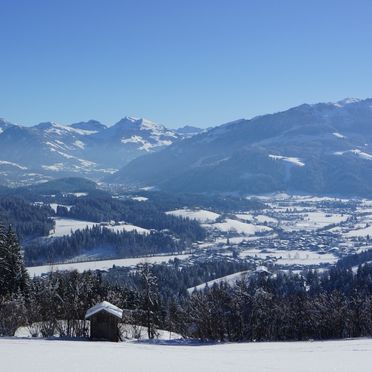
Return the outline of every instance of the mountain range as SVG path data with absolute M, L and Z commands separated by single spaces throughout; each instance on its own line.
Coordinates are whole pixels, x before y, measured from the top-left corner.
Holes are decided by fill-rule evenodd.
M 216 127 L 173 144 L 161 151 L 140 157 L 127 164 L 118 172 L 106 177 L 107 182 L 131 184 L 141 186 L 155 186 L 166 191 L 189 192 L 215 192 L 255 194 L 283 191 L 288 192 L 326 194 L 372 197 L 372 99 L 346 99 L 335 103 L 304 104 L 282 112 L 256 117 L 250 120 L 242 119 Z
M 78 175 L 98 180 L 104 176 L 110 174 L 137 157 L 146 153 L 156 151 L 182 139 L 197 133 L 198 129 L 189 127 L 181 128 L 179 133 L 175 130 L 170 130 L 161 125 L 142 118 L 125 117 L 111 127 L 94 120 L 66 125 L 62 125 L 52 122 L 46 122 L 30 127 L 15 125 L 0 118 L 0 184 L 27 184 L 55 178 Z
M 189 126 L 174 131 L 145 119 L 126 117 L 110 127 L 94 120 L 64 126 L 52 122 L 42 123 L 32 127 L 19 126 L 0 119 L 0 185 L 27 184 L 69 176 L 82 176 L 95 180 L 141 187 L 150 185 L 171 192 L 205 192 L 252 194 L 269 193 L 278 191 L 372 197 L 372 99 L 348 99 L 332 103 L 304 104 L 281 112 L 259 116 L 249 120 L 241 119 L 205 130 Z

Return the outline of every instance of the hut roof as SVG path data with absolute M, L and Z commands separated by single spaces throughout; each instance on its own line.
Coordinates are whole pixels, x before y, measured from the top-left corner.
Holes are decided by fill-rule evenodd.
M 87 310 L 85 317 L 85 319 L 87 319 L 99 312 L 104 311 L 109 313 L 118 318 L 122 319 L 123 310 L 116 306 L 106 301 L 102 301 L 104 302 L 99 303 Z

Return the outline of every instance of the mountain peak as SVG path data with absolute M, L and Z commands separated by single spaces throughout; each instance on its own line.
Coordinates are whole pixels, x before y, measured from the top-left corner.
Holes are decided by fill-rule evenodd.
M 342 100 L 341 100 L 335 103 L 341 106 L 350 105 L 348 104 L 358 103 L 362 101 L 362 99 L 354 98 L 346 98 Z
M 107 126 L 96 120 L 92 119 L 91 120 L 74 123 L 69 126 L 75 129 L 79 129 L 89 131 L 93 131 L 98 132 L 107 128 Z
M 126 116 L 118 122 L 117 123 L 113 125 L 113 127 L 118 128 L 125 128 L 129 130 L 135 130 L 155 132 L 156 134 L 165 133 L 169 134 L 174 132 L 169 130 L 162 125 L 149 120 L 144 118 L 140 118 L 128 116 Z

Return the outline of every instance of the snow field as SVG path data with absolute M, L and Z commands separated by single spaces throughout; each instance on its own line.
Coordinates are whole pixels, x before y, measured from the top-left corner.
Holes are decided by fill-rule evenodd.
M 207 225 L 204 226 L 224 232 L 234 232 L 245 235 L 253 235 L 258 232 L 264 232 L 273 231 L 270 227 L 251 224 L 231 219 L 225 219 L 223 222 Z
M 133 225 L 129 224 L 119 224 L 121 225 L 117 225 L 111 226 L 109 225 L 104 227 L 112 231 L 117 232 L 124 232 L 122 231 L 131 232 L 135 231 L 139 234 L 149 234 L 150 232 L 150 230 Z
M 313 251 L 293 250 L 271 250 L 267 252 L 263 252 L 257 249 L 252 249 L 240 252 L 240 257 L 256 256 L 263 259 L 268 256 L 275 257 L 279 260 L 276 261 L 277 264 L 288 265 L 293 265 L 297 264 L 302 265 L 317 265 L 323 263 L 334 263 L 339 259 L 331 253 L 321 254 Z
M 343 372 L 357 371 L 362 372 L 371 372 L 371 361 L 372 339 L 360 339 L 317 342 L 292 342 L 252 343 L 200 345 L 196 344 L 186 345 L 176 341 L 147 343 L 128 342 L 118 343 L 29 339 L 3 338 L 0 342 L 0 355 L 2 370 L 9 372 L 41 372 L 45 371 L 62 372 L 128 371 L 143 372 L 187 372 L 192 371 L 215 372 L 258 372 L 262 371 L 279 372 L 328 372 L 332 371 Z
M 96 225 L 100 225 L 96 222 L 87 221 L 55 217 L 55 229 L 50 232 L 49 236 L 54 237 L 61 237 L 66 235 L 70 235 L 72 231 L 73 232 L 87 228 L 91 228 Z M 108 225 L 102 226 L 114 232 L 121 232 L 125 231 L 129 232 L 136 231 L 140 234 L 149 234 L 150 230 L 133 225 L 124 223 L 120 223 L 119 225 Z M 57 204 L 51 204 L 51 208 L 57 208 Z
M 60 237 L 71 234 L 71 232 L 74 232 L 78 230 L 82 230 L 86 228 L 86 227 L 90 228 L 98 224 L 95 222 L 85 221 L 72 219 L 62 218 L 56 217 L 58 218 L 54 218 L 55 222 L 55 227 L 53 231 L 52 229 L 49 235 L 51 237 Z
M 205 223 L 215 222 L 220 215 L 216 213 L 207 210 L 199 209 L 194 210 L 188 209 L 177 209 L 179 210 L 175 210 L 166 212 L 166 214 L 173 215 L 178 217 L 182 217 L 197 220 L 198 222 Z
M 322 228 L 334 224 L 338 224 L 347 220 L 351 216 L 347 215 L 337 214 L 329 214 L 324 212 L 315 212 L 308 212 L 298 216 L 304 218 L 299 221 L 289 222 L 283 221 L 280 226 L 285 230 L 289 231 L 308 230 L 314 230 Z
M 79 272 L 83 272 L 89 270 L 107 270 L 113 267 L 113 265 L 120 267 L 131 267 L 143 262 L 146 262 L 151 264 L 156 263 L 168 262 L 170 260 L 176 258 L 182 259 L 186 259 L 191 256 L 188 254 L 183 254 L 181 255 L 162 255 L 145 257 L 133 258 L 119 259 L 84 262 L 75 263 L 71 263 L 51 265 L 45 265 L 41 266 L 29 267 L 27 269 L 31 277 L 35 276 L 39 276 L 46 273 L 53 271 L 63 271 L 67 270 L 69 271 L 76 270 Z
M 192 293 L 195 289 L 198 290 L 203 290 L 208 284 L 208 287 L 212 287 L 214 284 L 218 284 L 224 282 L 233 285 L 238 281 L 242 280 L 248 275 L 249 271 L 242 271 L 240 272 L 234 273 L 229 275 L 212 280 L 194 287 L 191 287 L 186 290 L 190 293 Z

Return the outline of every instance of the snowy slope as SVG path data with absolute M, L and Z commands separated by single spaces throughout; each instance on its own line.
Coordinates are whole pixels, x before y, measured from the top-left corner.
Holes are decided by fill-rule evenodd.
M 293 193 L 331 194 L 368 197 L 372 192 L 372 99 L 360 100 L 348 99 L 334 103 L 305 104 L 280 112 L 261 116 L 248 120 L 240 120 L 212 128 L 184 141 L 177 142 L 161 151 L 134 160 L 116 173 L 106 177 L 118 183 L 155 186 L 163 190 L 182 192 L 235 192 L 253 194 L 258 194 L 282 191 Z

